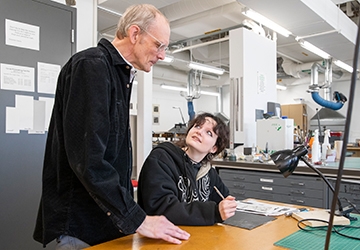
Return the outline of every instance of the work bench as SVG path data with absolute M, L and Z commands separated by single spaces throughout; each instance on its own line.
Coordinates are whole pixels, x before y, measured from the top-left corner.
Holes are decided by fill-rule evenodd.
M 300 161 L 298 166 L 291 176 L 285 178 L 273 163 L 264 163 L 239 160 L 238 161 L 220 160 L 216 159 L 211 163 L 217 170 L 224 183 L 229 189 L 231 195 L 235 196 L 237 200 L 252 198 L 269 200 L 278 202 L 322 208 L 328 208 L 331 206 L 332 194 L 325 182 L 311 169 Z M 344 197 L 348 199 L 360 208 L 360 158 L 354 157 L 346 157 L 344 167 L 339 197 Z M 333 185 L 335 188 L 335 182 L 337 174 L 339 162 L 333 162 L 323 166 L 316 166 Z

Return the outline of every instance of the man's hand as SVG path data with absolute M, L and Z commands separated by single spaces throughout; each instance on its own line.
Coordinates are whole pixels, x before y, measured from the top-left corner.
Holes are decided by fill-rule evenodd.
M 235 197 L 231 196 L 227 196 L 226 198 L 219 203 L 219 211 L 222 219 L 225 220 L 229 218 L 234 215 L 236 210 L 237 204 L 235 200 Z
M 143 222 L 140 226 L 136 231 L 138 233 L 144 236 L 151 238 L 158 239 L 162 239 L 171 243 L 177 244 L 181 244 L 181 240 L 189 240 L 190 234 L 176 226 L 172 223 L 164 216 L 147 216 Z

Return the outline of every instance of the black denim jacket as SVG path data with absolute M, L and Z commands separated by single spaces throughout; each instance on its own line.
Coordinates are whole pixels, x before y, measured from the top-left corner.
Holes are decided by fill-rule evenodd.
M 146 215 L 133 199 L 133 189 L 131 184 L 132 158 L 131 140 L 129 121 L 129 106 L 132 84 L 129 84 L 131 67 L 125 62 L 116 49 L 109 41 L 102 39 L 97 46 L 75 54 L 62 69 L 58 79 L 55 101 L 46 144 L 43 172 L 42 196 L 34 235 L 34 239 L 45 245 L 60 235 L 65 234 L 76 237 L 91 245 L 100 243 L 132 233 L 141 225 Z

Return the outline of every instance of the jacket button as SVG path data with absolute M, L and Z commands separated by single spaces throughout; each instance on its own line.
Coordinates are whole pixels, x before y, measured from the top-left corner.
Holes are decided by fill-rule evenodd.
M 129 86 L 131 85 L 127 84 L 127 88 L 131 87 Z
M 107 216 L 110 216 L 111 214 L 111 212 L 107 212 Z
M 130 66 L 126 66 L 126 69 L 130 69 Z

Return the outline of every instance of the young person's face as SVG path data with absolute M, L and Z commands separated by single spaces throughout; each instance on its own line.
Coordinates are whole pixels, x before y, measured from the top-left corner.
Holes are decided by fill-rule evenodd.
M 206 116 L 204 124 L 200 125 L 196 125 L 191 128 L 188 133 L 186 137 L 186 144 L 189 148 L 197 151 L 200 153 L 208 154 L 209 153 L 215 153 L 217 149 L 215 145 L 216 142 L 218 137 L 216 133 L 212 130 L 216 125 L 216 121 L 211 118 Z

